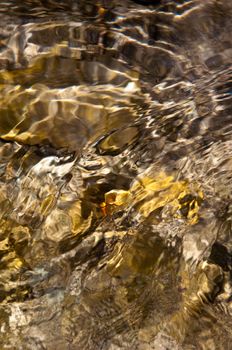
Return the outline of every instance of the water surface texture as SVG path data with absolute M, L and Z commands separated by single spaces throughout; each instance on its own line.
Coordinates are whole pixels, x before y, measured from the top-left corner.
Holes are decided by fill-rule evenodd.
M 135 0 L 7 0 L 0 3 L 0 278 L 0 349 L 23 350 L 232 350 L 232 345 L 232 137 L 232 2 L 228 0 L 157 1 Z

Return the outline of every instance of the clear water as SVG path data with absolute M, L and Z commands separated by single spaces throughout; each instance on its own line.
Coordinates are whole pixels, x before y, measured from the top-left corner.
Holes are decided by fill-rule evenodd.
M 75 0 L 5 0 L 0 5 L 0 181 L 0 349 L 97 350 L 137 349 L 142 350 L 201 350 L 231 349 L 232 303 L 231 269 L 232 265 L 231 213 L 232 183 L 232 108 L 232 42 L 231 35 L 232 1 L 200 0 L 185 1 Z

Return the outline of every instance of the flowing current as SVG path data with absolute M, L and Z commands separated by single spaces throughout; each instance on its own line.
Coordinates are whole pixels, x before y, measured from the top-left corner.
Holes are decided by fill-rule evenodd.
M 232 138 L 232 0 L 163 0 L 159 1 L 133 0 L 5 0 L 0 3 L 0 289 L 0 349 L 23 350 L 232 350 Z

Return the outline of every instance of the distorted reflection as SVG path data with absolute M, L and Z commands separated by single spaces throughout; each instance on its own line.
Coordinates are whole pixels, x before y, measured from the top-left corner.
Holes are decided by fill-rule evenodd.
M 168 0 L 153 1 L 141 0 L 24 0 L 6 0 L 1 4 L 0 13 L 0 285 L 0 349 L 97 350 L 137 349 L 142 350 L 231 350 L 232 302 L 232 241 L 231 237 L 232 191 L 232 128 L 231 101 L 232 5 L 230 1 Z

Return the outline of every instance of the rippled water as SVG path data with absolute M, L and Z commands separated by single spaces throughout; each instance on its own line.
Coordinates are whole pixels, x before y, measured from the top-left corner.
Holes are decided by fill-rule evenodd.
M 0 238 L 0 349 L 115 350 L 123 349 L 140 350 L 201 350 L 232 350 L 232 239 L 231 235 L 232 195 L 232 65 L 232 3 L 228 0 L 157 1 L 133 0 L 7 0 L 1 2 L 0 11 L 0 206 L 1 233 Z

